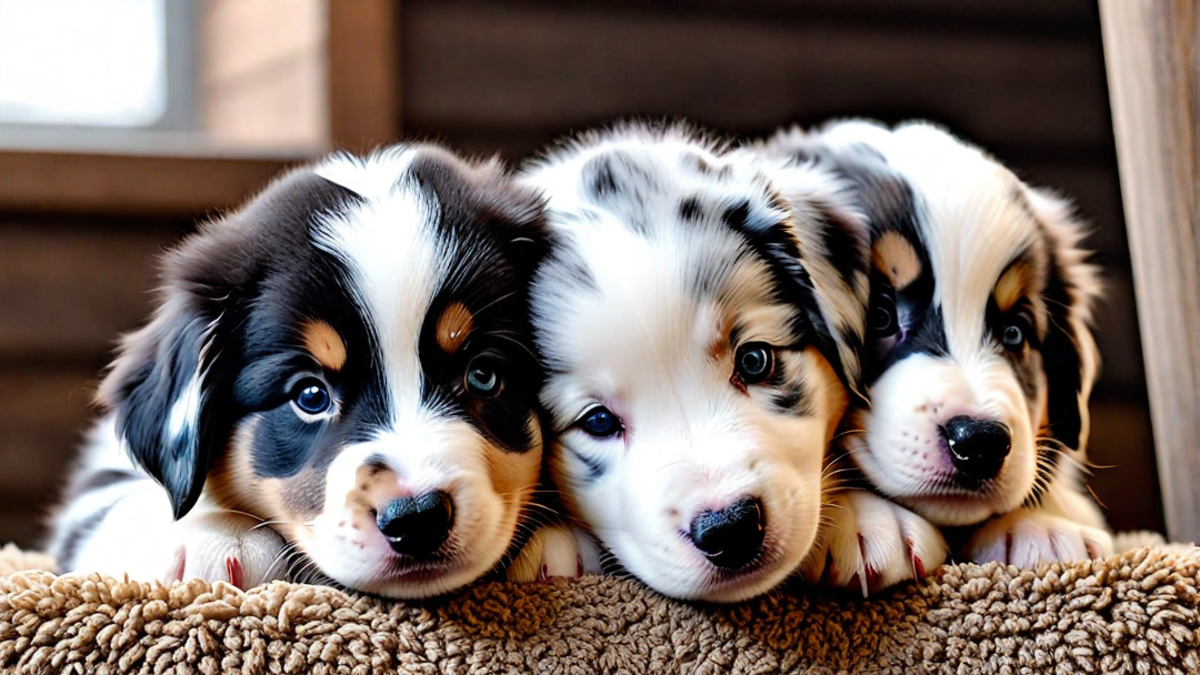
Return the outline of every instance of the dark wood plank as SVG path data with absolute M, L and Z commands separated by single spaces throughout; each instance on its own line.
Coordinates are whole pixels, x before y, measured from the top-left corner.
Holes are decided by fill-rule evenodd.
M 53 370 L 29 368 L 0 368 L 0 405 L 5 412 L 0 418 L 0 456 L 5 457 L 4 470 L 0 472 L 0 497 L 5 501 L 24 501 L 45 505 L 53 502 L 70 467 L 85 429 L 93 415 L 91 403 L 99 373 L 98 368 L 81 367 Z M 5 535 L 0 531 L 0 541 Z
M 27 550 L 34 550 L 42 545 L 44 541 L 48 511 L 44 505 L 25 502 L 12 502 L 0 500 L 0 547 L 10 541 Z
M 270 178 L 287 166 L 285 161 L 263 159 L 113 155 L 58 152 L 5 152 L 0 153 L 0 208 L 15 211 L 35 211 L 98 214 L 107 213 L 173 215 L 197 215 L 235 206 L 266 185 Z
M 399 0 L 357 0 L 353 2 L 326 2 L 328 23 L 327 44 L 327 78 L 329 113 L 329 137 L 333 146 L 359 152 L 396 139 L 398 132 L 400 91 L 397 62 L 397 29 Z
M 0 362 L 95 359 L 104 355 L 120 333 L 138 325 L 148 314 L 157 272 L 157 256 L 180 235 L 177 224 L 167 225 L 160 229 L 108 229 L 101 225 L 92 228 L 33 222 L 0 226 Z
M 1093 152 L 1111 142 L 1106 108 L 1102 54 L 1095 39 L 1016 40 L 1003 36 L 945 34 L 934 36 L 883 27 L 809 26 L 680 13 L 669 20 L 641 12 L 614 13 L 588 7 L 581 8 L 406 2 L 401 27 L 404 116 L 407 132 L 450 137 L 482 127 L 533 139 L 629 115 L 690 117 L 721 130 L 762 133 L 789 121 L 809 122 L 866 111 L 887 120 L 922 116 L 938 119 L 997 151 L 1039 149 L 1043 154 Z
M 1154 457 L 1154 448 L 1149 412 L 1144 404 L 1125 400 L 1094 397 L 1091 407 L 1091 431 L 1088 452 L 1089 460 L 1094 466 L 1089 485 L 1104 507 L 1109 526 L 1117 531 L 1146 529 L 1164 532 L 1163 507 Z
M 749 17 L 780 22 L 823 22 L 863 25 L 886 22 L 891 26 L 902 25 L 908 30 L 920 32 L 952 27 L 958 30 L 983 30 L 991 33 L 1010 32 L 1027 37 L 1031 31 L 1076 34 L 1097 24 L 1095 4 L 1089 0 L 933 0 L 840 0 L 836 2 L 799 2 L 792 0 L 506 0 L 506 7 L 525 5 L 596 10 L 608 12 L 637 11 L 660 16 L 675 16 L 683 13 L 728 16 L 743 19 Z M 495 4 L 495 0 L 417 0 L 415 1 L 474 5 Z

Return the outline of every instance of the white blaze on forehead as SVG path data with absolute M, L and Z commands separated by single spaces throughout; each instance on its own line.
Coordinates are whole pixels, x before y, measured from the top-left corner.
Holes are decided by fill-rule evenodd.
M 999 277 L 1014 259 L 1038 241 L 1039 227 L 1027 209 L 1012 197 L 1020 184 L 1012 173 L 977 150 L 930 126 L 913 125 L 899 128 L 882 149 L 889 161 L 912 182 L 925 215 L 921 220 L 936 283 L 937 295 L 942 305 L 947 341 L 951 353 L 961 359 L 977 352 L 984 337 L 986 307 Z
M 392 404 L 393 423 L 399 423 L 420 411 L 421 367 L 418 352 L 419 338 L 429 307 L 441 284 L 444 270 L 453 264 L 453 246 L 438 229 L 440 210 L 434 196 L 424 192 L 402 172 L 413 152 L 378 155 L 364 163 L 333 160 L 317 172 L 359 193 L 366 201 L 349 207 L 345 212 L 323 218 L 315 232 L 315 244 L 341 259 L 354 274 L 355 294 L 367 313 L 377 335 Z
M 400 145 L 373 153 L 364 158 L 360 158 L 346 154 L 335 154 L 315 166 L 313 170 L 318 175 L 368 200 L 384 199 L 395 191 L 400 180 L 406 173 L 419 151 L 417 147 Z

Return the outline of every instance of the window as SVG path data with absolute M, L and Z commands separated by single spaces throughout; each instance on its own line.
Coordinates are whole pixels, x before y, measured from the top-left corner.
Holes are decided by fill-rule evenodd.
M 193 21 L 190 2 L 175 0 L 0 0 L 0 122 L 9 136 L 16 132 L 33 133 L 51 128 L 94 129 L 186 129 L 194 117 L 191 110 Z

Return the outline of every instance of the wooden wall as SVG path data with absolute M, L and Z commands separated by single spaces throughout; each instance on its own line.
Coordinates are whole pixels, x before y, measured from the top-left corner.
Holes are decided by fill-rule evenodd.
M 42 519 L 54 498 L 90 416 L 90 402 L 98 374 L 118 333 L 138 325 L 147 311 L 158 252 L 188 229 L 188 222 L 162 219 L 65 217 L 8 213 L 0 215 L 0 412 L 0 541 L 15 540 L 26 545 L 33 543 Z
M 466 151 L 519 158 L 561 133 L 629 114 L 686 116 L 719 130 L 760 135 L 785 122 L 809 123 L 840 115 L 870 115 L 890 122 L 916 116 L 940 120 L 992 150 L 1031 181 L 1061 188 L 1075 198 L 1097 229 L 1092 241 L 1107 272 L 1110 301 L 1100 314 L 1099 341 L 1106 361 L 1093 412 L 1092 460 L 1115 468 L 1097 471 L 1094 484 L 1117 528 L 1162 527 L 1104 76 L 1098 19 L 1092 0 L 846 0 L 834 3 L 779 0 L 613 0 L 498 2 L 455 0 L 405 0 L 399 16 L 401 125 L 407 134 L 443 139 Z M 89 417 L 88 398 L 115 336 L 137 325 L 148 311 L 156 253 L 190 229 L 193 218 L 55 216 L 0 210 L 0 539 L 31 544 Z

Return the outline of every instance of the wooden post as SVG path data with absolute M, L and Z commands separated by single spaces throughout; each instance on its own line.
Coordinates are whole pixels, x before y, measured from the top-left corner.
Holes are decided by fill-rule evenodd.
M 1200 541 L 1200 217 L 1197 186 L 1200 151 L 1200 0 L 1099 0 L 1124 207 L 1133 268 L 1164 507 L 1169 536 L 1176 541 Z
M 361 152 L 396 139 L 399 134 L 399 45 L 398 24 L 399 0 L 326 0 L 328 16 L 328 68 L 329 132 L 333 147 Z

